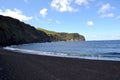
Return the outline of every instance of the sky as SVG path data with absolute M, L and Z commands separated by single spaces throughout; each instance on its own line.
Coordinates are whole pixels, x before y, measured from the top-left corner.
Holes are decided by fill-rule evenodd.
M 20 20 L 37 28 L 40 27 L 48 30 L 60 32 L 77 33 L 78 33 L 85 36 L 86 40 L 120 40 L 120 4 L 120 0 L 0 0 L 0 15 L 9 16 Z

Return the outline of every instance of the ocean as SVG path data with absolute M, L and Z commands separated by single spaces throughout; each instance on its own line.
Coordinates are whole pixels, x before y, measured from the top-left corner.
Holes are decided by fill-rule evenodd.
M 4 49 L 10 50 L 18 52 L 31 54 L 40 55 L 53 56 L 62 57 L 75 58 L 84 59 L 101 60 L 105 60 L 120 61 L 120 40 L 108 40 L 104 41 L 89 41 L 73 42 L 55 42 L 37 43 L 25 44 L 19 45 L 15 45 L 4 47 Z

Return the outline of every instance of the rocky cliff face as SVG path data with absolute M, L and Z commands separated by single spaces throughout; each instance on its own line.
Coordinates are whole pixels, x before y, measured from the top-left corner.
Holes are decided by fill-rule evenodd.
M 8 45 L 19 44 L 27 43 L 38 42 L 45 42 L 50 41 L 49 36 L 45 33 L 43 31 L 39 31 L 34 28 L 34 27 L 19 21 L 19 20 L 8 17 L 2 16 L 0 14 L 0 46 L 4 46 Z

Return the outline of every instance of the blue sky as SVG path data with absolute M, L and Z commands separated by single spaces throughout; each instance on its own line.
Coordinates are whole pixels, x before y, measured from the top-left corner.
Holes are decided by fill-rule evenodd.
M 86 38 L 86 40 L 119 40 L 120 38 L 120 4 L 120 0 L 0 0 L 0 14 L 6 16 L 11 16 L 11 17 L 19 19 L 19 20 L 29 24 L 36 27 L 40 27 L 46 29 L 54 31 L 63 32 L 76 32 L 81 34 L 85 36 Z

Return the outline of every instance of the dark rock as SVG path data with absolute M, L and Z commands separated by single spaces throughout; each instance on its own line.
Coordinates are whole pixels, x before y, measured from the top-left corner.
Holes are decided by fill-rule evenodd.
M 27 43 L 40 42 L 49 42 L 50 40 L 49 36 L 45 33 L 43 31 L 39 31 L 37 30 L 32 26 L 19 21 L 19 20 L 8 17 L 7 17 L 0 15 L 0 46 L 14 45 L 19 44 Z

